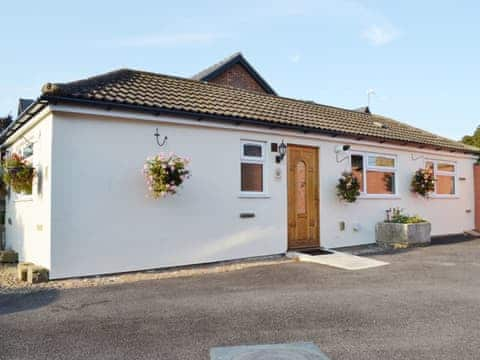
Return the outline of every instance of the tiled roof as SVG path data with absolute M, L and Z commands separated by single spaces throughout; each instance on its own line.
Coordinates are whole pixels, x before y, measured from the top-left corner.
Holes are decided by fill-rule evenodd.
M 386 117 L 298 100 L 216 85 L 194 80 L 128 69 L 123 69 L 79 81 L 60 84 L 45 84 L 42 89 L 42 100 L 77 101 L 124 106 L 141 110 L 163 111 L 235 121 L 247 121 L 274 126 L 296 128 L 307 131 L 350 137 L 430 147 L 447 150 L 479 153 L 479 149 L 419 129 Z

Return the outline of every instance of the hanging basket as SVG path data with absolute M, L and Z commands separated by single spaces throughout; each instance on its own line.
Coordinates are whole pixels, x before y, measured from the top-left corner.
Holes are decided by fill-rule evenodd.
M 338 183 L 336 187 L 337 193 L 337 197 L 341 200 L 351 203 L 355 202 L 360 194 L 360 184 L 357 178 L 350 172 L 344 172 L 341 178 L 339 178 Z
M 2 164 L 2 170 L 3 172 L 2 177 L 4 184 L 12 188 L 14 192 L 19 193 L 27 194 L 31 194 L 32 190 L 33 180 L 36 174 L 35 170 L 31 163 L 27 161 L 19 154 L 14 153 L 5 159 Z
M 177 193 L 179 187 L 183 184 L 184 180 L 190 178 L 190 172 L 187 167 L 190 161 L 188 158 L 184 158 L 172 153 L 161 153 L 153 157 L 148 158 L 144 166 L 143 171 L 147 184 L 150 195 L 155 199 L 162 198 L 168 195 L 172 195 Z
M 423 169 L 418 169 L 415 173 L 412 178 L 411 185 L 411 191 L 427 199 L 435 189 L 435 178 L 432 170 L 428 168 Z

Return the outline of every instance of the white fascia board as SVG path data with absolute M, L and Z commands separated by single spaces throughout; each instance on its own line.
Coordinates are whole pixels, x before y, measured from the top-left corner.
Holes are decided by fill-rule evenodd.
M 2 145 L 7 148 L 16 142 L 35 126 L 43 120 L 49 115 L 51 114 L 52 110 L 50 106 L 46 106 L 46 107 L 36 114 L 30 119 L 22 126 L 9 137 L 6 140 Z
M 50 105 L 52 112 L 61 114 L 62 113 L 72 115 L 89 115 L 99 117 L 105 117 L 111 120 L 131 120 L 150 121 L 156 123 L 160 122 L 164 123 L 187 126 L 203 127 L 264 134 L 293 137 L 304 139 L 314 139 L 332 143 L 344 142 L 352 145 L 367 146 L 382 149 L 400 150 L 430 156 L 434 155 L 438 157 L 442 155 L 456 158 L 477 160 L 478 156 L 470 154 L 459 153 L 460 149 L 455 152 L 440 150 L 437 151 L 405 145 L 406 146 L 384 143 L 379 143 L 367 140 L 357 140 L 346 137 L 337 136 L 333 137 L 326 135 L 310 133 L 311 134 L 300 133 L 302 130 L 295 131 L 295 129 L 272 129 L 268 128 L 268 122 L 266 126 L 254 125 L 235 125 L 214 120 L 209 119 L 207 114 L 199 120 L 192 119 L 178 115 L 169 115 L 161 114 L 157 116 L 132 110 L 128 111 L 111 109 L 88 106 L 82 105 L 60 105 Z

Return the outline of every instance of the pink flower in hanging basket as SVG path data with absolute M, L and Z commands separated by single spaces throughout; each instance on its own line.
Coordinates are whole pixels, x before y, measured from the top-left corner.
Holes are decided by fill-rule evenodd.
M 190 172 L 187 166 L 190 161 L 171 152 L 167 153 L 161 153 L 152 158 L 147 158 L 146 162 L 144 165 L 144 174 L 151 196 L 156 199 L 163 197 L 169 194 L 173 194 L 177 193 L 178 189 L 189 176 Z

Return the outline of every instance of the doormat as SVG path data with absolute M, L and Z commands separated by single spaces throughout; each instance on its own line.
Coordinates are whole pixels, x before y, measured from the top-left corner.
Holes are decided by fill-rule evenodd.
M 319 348 L 314 344 L 310 342 L 302 342 L 300 343 L 261 345 L 250 345 L 227 347 L 215 347 L 210 350 L 210 360 L 330 360 L 327 356 L 321 352 Z
M 305 254 L 317 256 L 315 255 L 324 255 L 333 254 L 333 252 L 328 250 L 322 249 L 318 248 L 320 249 L 314 249 L 298 250 L 298 252 Z

